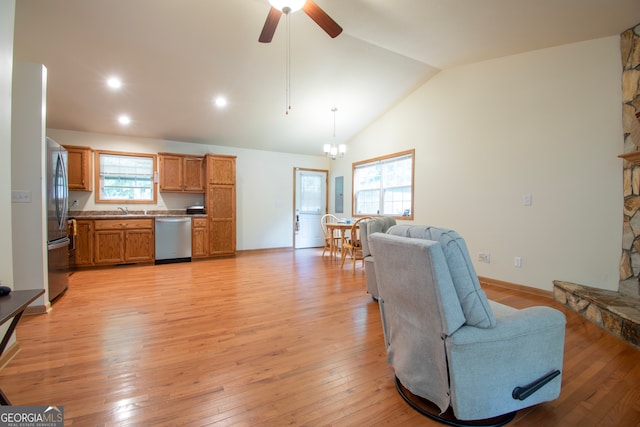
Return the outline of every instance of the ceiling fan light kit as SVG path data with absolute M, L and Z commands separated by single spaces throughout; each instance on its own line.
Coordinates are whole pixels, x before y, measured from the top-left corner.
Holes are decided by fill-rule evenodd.
M 273 8 L 275 8 L 282 12 L 286 14 L 289 13 L 294 12 L 301 9 L 305 5 L 305 0 L 269 0 L 269 2 Z
M 273 37 L 282 13 L 288 14 L 301 9 L 332 38 L 336 37 L 342 32 L 342 28 L 312 0 L 268 0 L 271 6 L 261 33 L 259 37 L 259 42 L 264 43 L 270 43 Z

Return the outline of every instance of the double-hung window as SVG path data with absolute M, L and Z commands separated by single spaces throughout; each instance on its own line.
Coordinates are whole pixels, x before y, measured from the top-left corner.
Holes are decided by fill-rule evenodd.
M 154 178 L 156 173 L 156 156 L 148 154 L 121 153 L 104 151 L 96 151 L 97 183 L 96 202 L 156 203 L 156 187 Z
M 374 215 L 386 215 L 408 219 L 413 219 L 413 190 L 415 149 L 359 162 L 353 164 L 353 216 Z

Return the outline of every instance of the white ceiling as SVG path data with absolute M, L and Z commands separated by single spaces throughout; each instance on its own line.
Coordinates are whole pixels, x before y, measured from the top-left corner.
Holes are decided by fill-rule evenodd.
M 336 122 L 337 143 L 347 141 L 415 88 L 444 68 L 584 40 L 616 35 L 640 22 L 640 0 L 315 0 L 345 30 L 333 40 L 301 11 L 290 15 L 291 41 L 291 110 L 286 116 L 286 22 L 282 17 L 271 45 L 257 42 L 269 8 L 268 0 L 20 0 L 16 4 L 14 60 L 44 63 L 48 70 L 47 126 L 53 128 L 164 139 L 296 153 L 321 155 L 321 145 L 330 141 L 333 131 L 333 106 L 337 107 Z M 109 74 L 120 74 L 125 84 L 118 93 L 108 91 L 104 82 Z M 229 98 L 228 106 L 222 111 L 212 105 L 213 97 L 220 94 Z M 124 129 L 115 120 L 123 111 L 131 115 L 132 123 Z

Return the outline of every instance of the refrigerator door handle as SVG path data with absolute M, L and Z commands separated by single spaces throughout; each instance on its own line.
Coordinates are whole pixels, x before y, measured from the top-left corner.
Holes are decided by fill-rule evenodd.
M 56 216 L 59 230 L 63 230 L 67 224 L 68 200 L 68 185 L 66 173 L 66 167 L 62 153 L 60 151 L 57 156 L 54 178 L 54 192 Z

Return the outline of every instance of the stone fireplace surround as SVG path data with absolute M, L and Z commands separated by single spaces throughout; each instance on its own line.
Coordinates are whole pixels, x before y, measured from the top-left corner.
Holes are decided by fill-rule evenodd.
M 586 318 L 640 348 L 640 123 L 640 24 L 621 33 L 620 45 L 622 64 L 622 121 L 624 136 L 624 153 L 619 156 L 624 159 L 623 174 L 624 213 L 622 248 L 622 253 L 619 268 L 620 278 L 618 292 L 604 290 L 561 281 L 554 281 L 554 299 L 581 314 Z

